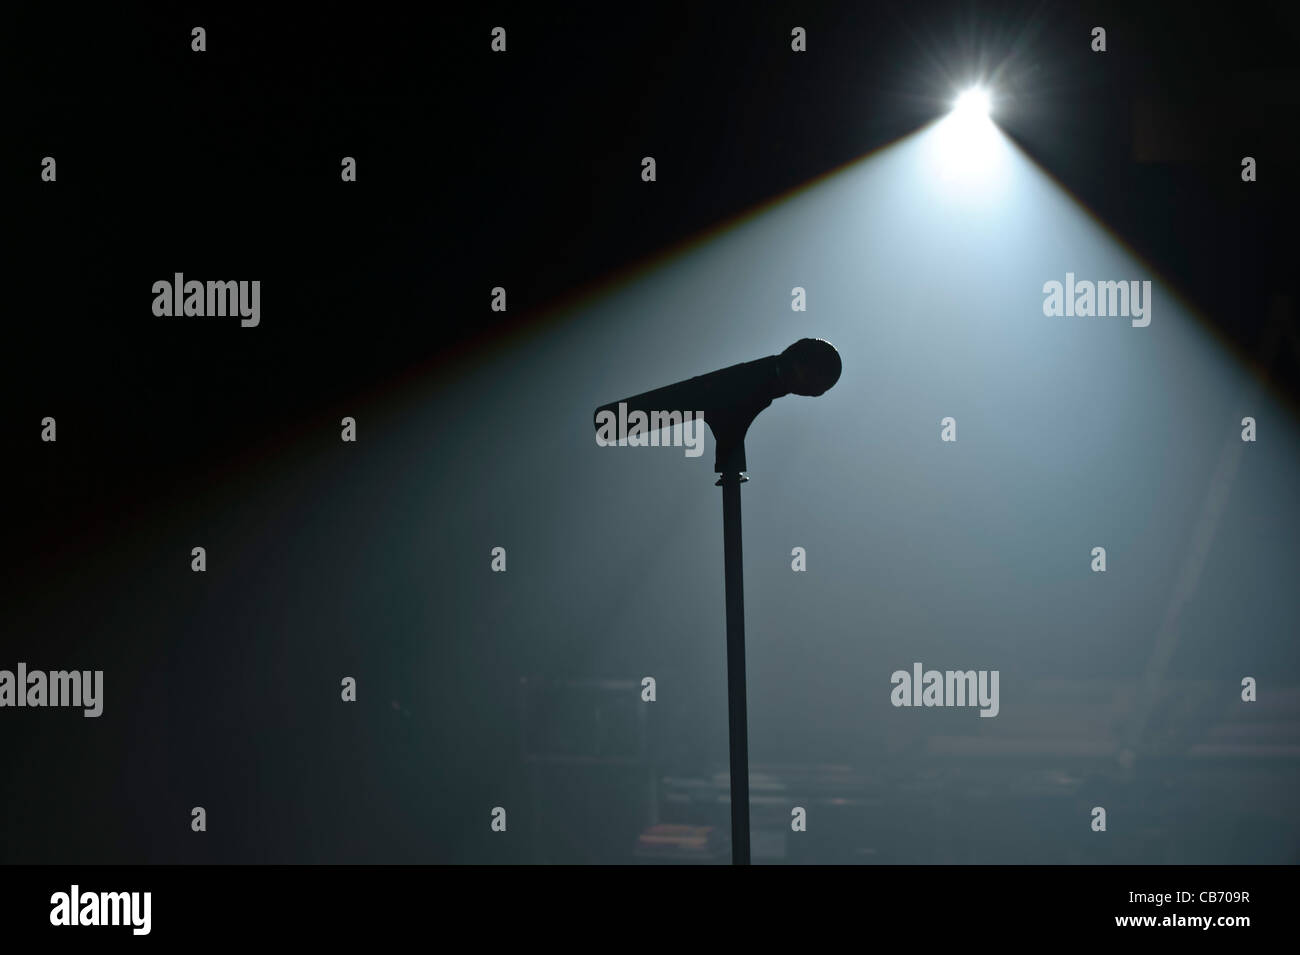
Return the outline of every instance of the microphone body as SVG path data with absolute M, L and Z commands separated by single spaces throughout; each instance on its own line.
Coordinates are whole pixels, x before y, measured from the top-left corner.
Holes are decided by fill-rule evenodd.
M 624 405 L 627 413 L 643 411 L 651 422 L 657 419 L 651 412 L 703 413 L 706 420 L 739 403 L 765 403 L 790 392 L 781 389 L 781 383 L 776 364 L 779 356 L 769 357 L 739 364 L 701 375 L 604 405 L 596 409 L 595 419 L 597 428 L 603 411 L 618 416 L 620 405 Z
M 751 421 L 773 400 L 788 394 L 819 396 L 835 384 L 842 370 L 840 355 L 828 341 L 806 338 L 794 343 L 782 353 L 724 368 L 598 407 L 592 417 L 597 432 L 613 421 L 621 421 L 634 412 L 643 412 L 652 430 L 666 426 L 664 422 L 702 413 L 717 442 L 716 471 L 744 471 L 743 438 Z

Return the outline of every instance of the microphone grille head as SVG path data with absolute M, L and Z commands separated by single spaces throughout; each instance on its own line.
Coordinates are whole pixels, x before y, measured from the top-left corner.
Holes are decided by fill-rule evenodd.
M 842 369 L 841 358 L 832 344 L 822 339 L 804 338 L 789 346 L 780 356 L 779 367 L 783 384 L 789 387 L 791 393 L 806 396 L 819 396 L 831 388 L 839 379 Z

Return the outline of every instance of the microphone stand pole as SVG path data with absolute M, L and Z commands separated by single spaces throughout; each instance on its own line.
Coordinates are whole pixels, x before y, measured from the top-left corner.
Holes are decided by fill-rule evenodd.
M 714 434 L 716 444 L 715 471 L 721 473 L 715 485 L 722 487 L 727 657 L 729 760 L 732 865 L 750 865 L 750 825 L 743 575 L 741 516 L 741 483 L 747 482 L 744 437 L 755 416 L 772 402 L 770 398 L 737 411 L 706 413 L 706 420 Z
M 747 738 L 747 715 L 741 515 L 741 483 L 749 479 L 739 472 L 725 472 L 716 483 L 722 487 L 727 641 L 728 719 L 729 730 L 732 861 L 734 865 L 750 865 L 749 794 Z

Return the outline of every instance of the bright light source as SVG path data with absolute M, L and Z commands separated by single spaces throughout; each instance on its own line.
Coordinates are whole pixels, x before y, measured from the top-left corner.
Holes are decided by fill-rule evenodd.
M 961 187 L 962 191 L 976 190 L 983 192 L 993 185 L 998 175 L 1005 148 L 1001 135 L 989 116 L 992 100 L 990 92 L 982 87 L 976 86 L 963 91 L 957 98 L 951 113 L 938 124 L 934 141 L 936 171 L 941 181 Z
M 991 99 L 989 93 L 981 87 L 972 87 L 959 95 L 955 103 L 953 112 L 957 115 L 972 120 L 980 120 L 985 119 L 989 116 L 991 109 Z

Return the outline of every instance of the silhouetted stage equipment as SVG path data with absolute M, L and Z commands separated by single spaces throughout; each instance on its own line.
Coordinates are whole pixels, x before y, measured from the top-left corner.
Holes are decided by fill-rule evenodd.
M 749 798 L 745 671 L 742 549 L 740 485 L 747 480 L 744 438 L 755 417 L 775 399 L 790 394 L 818 396 L 830 389 L 840 378 L 842 366 L 837 350 L 825 340 L 805 338 L 796 342 L 780 354 L 728 367 L 622 400 L 627 412 L 644 411 L 649 421 L 664 420 L 658 413 L 702 411 L 716 441 L 715 468 L 722 488 L 726 608 L 732 851 L 732 864 L 745 865 L 750 863 Z M 618 417 L 620 401 L 597 407 L 593 420 L 599 432 L 603 411 Z

